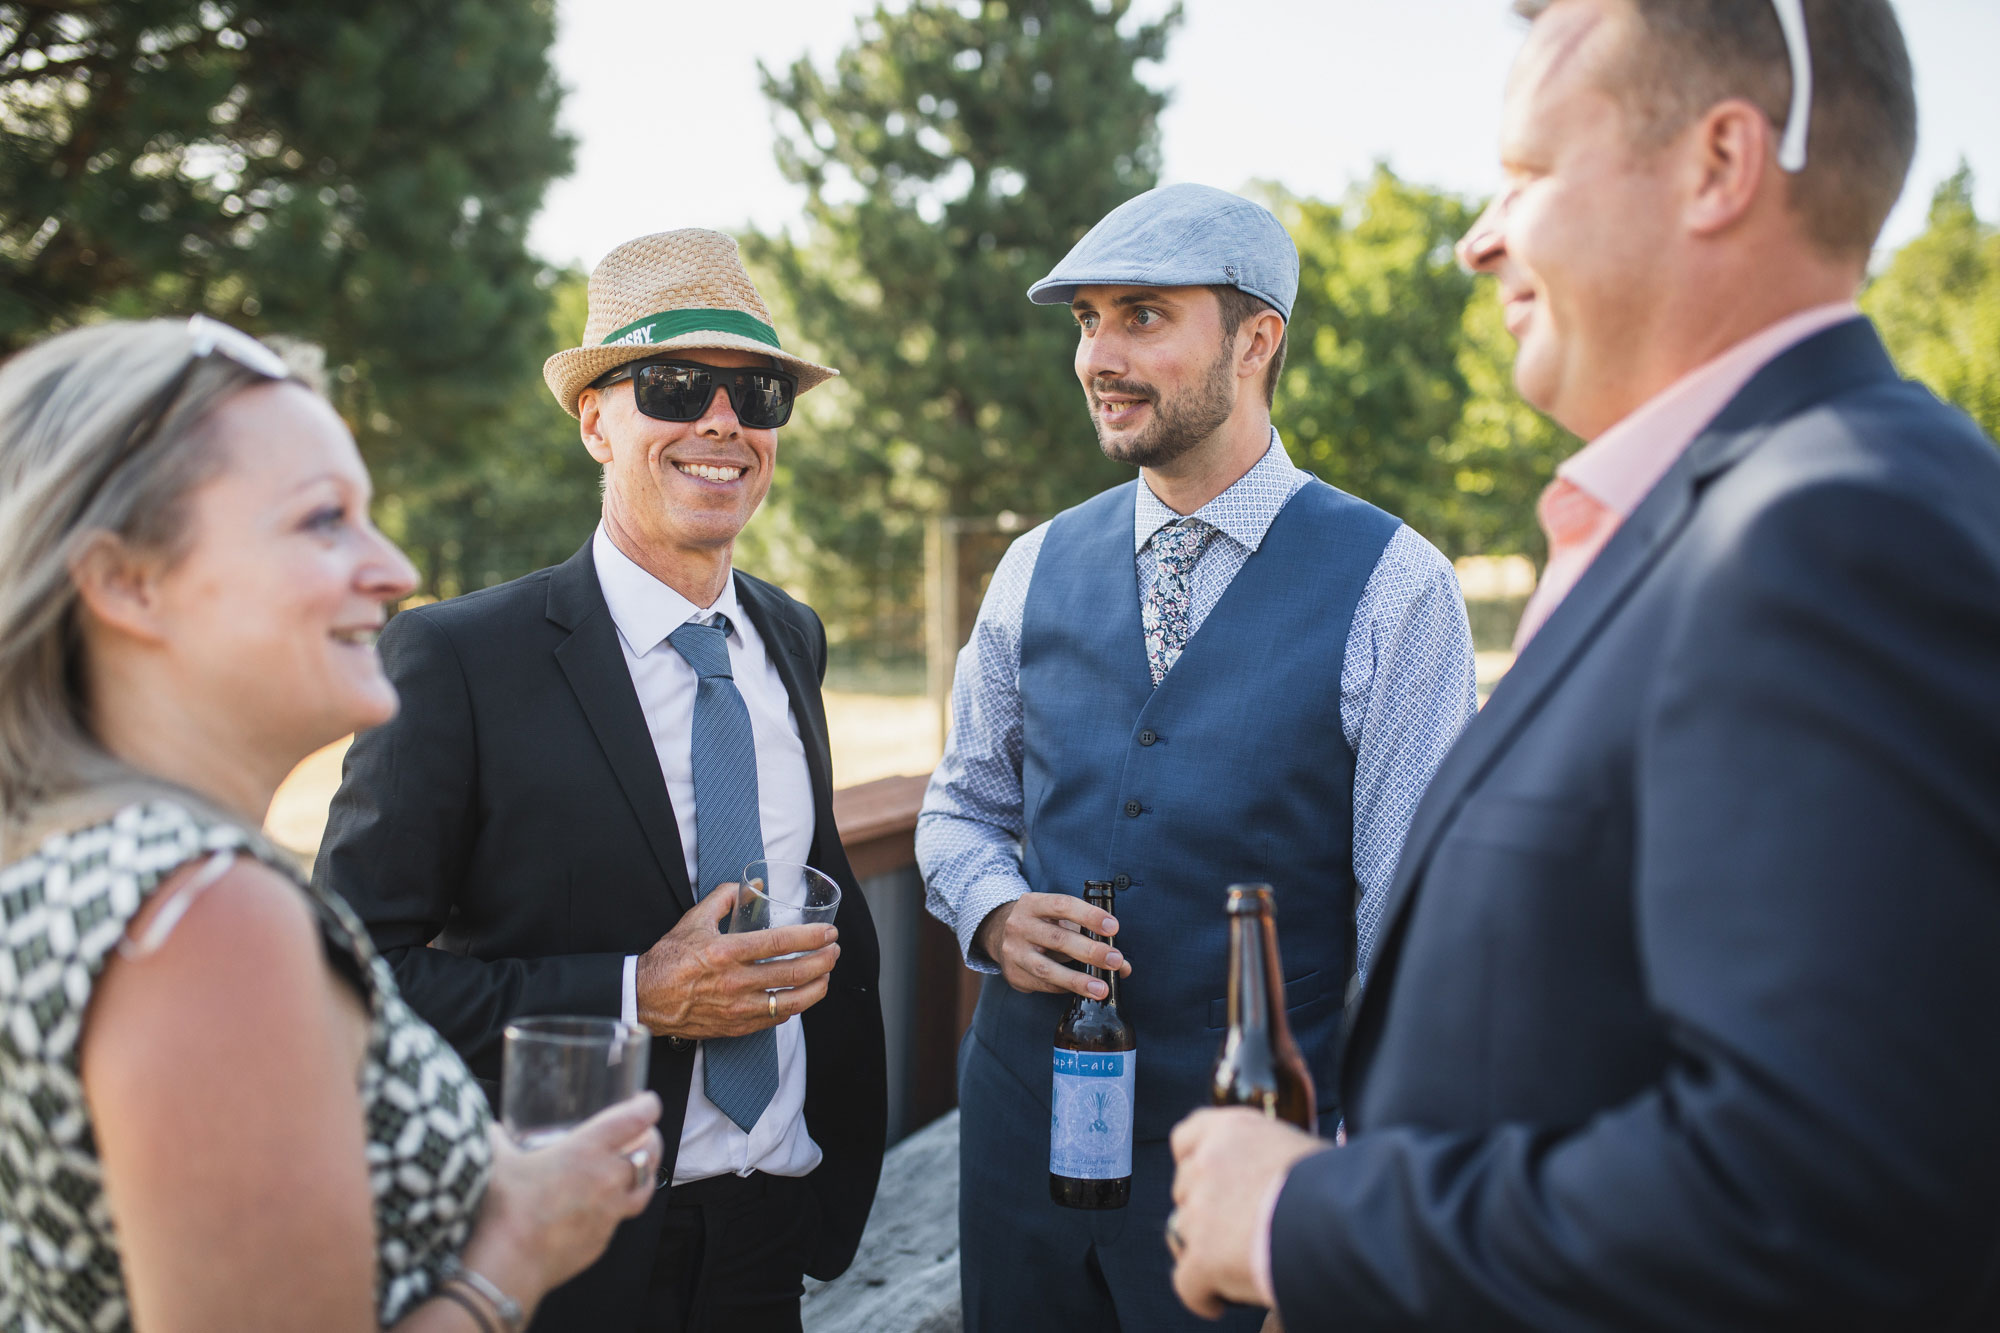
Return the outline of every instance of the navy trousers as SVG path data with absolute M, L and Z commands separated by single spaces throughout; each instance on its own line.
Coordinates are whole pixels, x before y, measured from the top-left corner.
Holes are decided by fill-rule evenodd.
M 1171 1286 L 1172 1262 L 1163 1238 L 1172 1181 L 1172 1157 L 1166 1141 L 1135 1143 L 1132 1201 L 1123 1209 L 1095 1211 L 1064 1208 L 1049 1200 L 1048 1185 L 1049 1086 L 1028 1089 L 968 1032 L 961 1049 L 959 1076 L 961 1285 L 965 1333 L 1112 1333 L 1257 1333 L 1264 1311 L 1232 1308 L 1219 1323 L 1197 1317 L 1180 1303 Z

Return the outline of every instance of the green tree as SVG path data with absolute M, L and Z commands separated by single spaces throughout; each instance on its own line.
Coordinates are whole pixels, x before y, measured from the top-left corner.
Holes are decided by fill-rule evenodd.
M 581 444 L 576 423 L 556 403 L 538 374 L 532 370 L 493 382 L 497 412 L 493 423 L 482 432 L 478 454 L 448 454 L 436 465 L 404 467 L 399 488 L 385 495 L 377 515 L 385 530 L 408 549 L 428 576 L 429 591 L 443 597 L 490 585 L 568 558 L 593 529 L 601 509 L 601 471 Z M 552 348 L 577 345 L 586 319 L 586 276 L 566 271 L 551 286 L 551 320 L 537 346 Z
M 1110 209 L 1156 183 L 1158 115 L 1167 99 L 1139 78 L 1139 66 L 1160 59 L 1180 10 L 1146 25 L 1131 20 L 1129 0 L 914 0 L 902 10 L 879 5 L 827 72 L 803 60 L 764 81 L 780 123 L 779 164 L 809 192 L 803 236 L 746 237 L 745 251 L 790 325 L 845 375 L 808 399 L 786 441 L 776 526 L 788 524 L 802 546 L 794 576 L 809 588 L 837 633 L 884 606 L 918 606 L 922 519 L 931 514 L 1052 513 L 1127 475 L 1097 450 L 1070 366 L 1075 334 L 1065 314 L 1029 304 L 1024 290 Z
M 1862 296 L 1863 309 L 1874 319 L 1900 368 L 1972 416 L 1990 437 L 2000 438 L 2000 229 L 1982 221 L 1974 210 L 1972 173 L 1964 165 L 1934 192 L 1926 231 L 1900 249 Z
M 1450 555 L 1539 553 L 1543 541 L 1534 517 L 1534 499 L 1574 440 L 1520 401 L 1511 384 L 1512 349 L 1491 290 L 1457 266 L 1451 247 L 1478 211 L 1472 203 L 1453 195 L 1406 182 L 1382 165 L 1341 204 L 1294 198 L 1272 189 L 1270 198 L 1301 250 L 1301 287 L 1288 337 L 1288 361 L 1274 406 L 1274 420 L 1299 466 L 1398 515 Z
M 440 565 L 445 543 L 424 538 L 434 502 L 465 505 L 513 441 L 520 405 L 493 386 L 530 382 L 549 347 L 550 282 L 525 249 L 525 230 L 549 179 L 569 169 L 570 143 L 554 126 L 559 94 L 549 63 L 553 0 L 365 0 L 333 6 L 298 0 L 38 0 L 0 4 L 0 148 L 0 352 L 91 317 L 204 311 L 256 330 L 302 335 L 327 349 L 333 392 L 435 584 L 458 577 Z

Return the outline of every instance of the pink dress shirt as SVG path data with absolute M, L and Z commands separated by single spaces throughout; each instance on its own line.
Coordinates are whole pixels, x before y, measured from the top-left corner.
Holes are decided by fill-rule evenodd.
M 1860 313 L 1852 302 L 1836 302 L 1804 310 L 1774 323 L 1682 377 L 1561 463 L 1538 511 L 1550 540 L 1550 560 L 1526 607 L 1514 643 L 1518 653 L 1578 581 L 1603 546 L 1700 433 L 1763 366 L 1800 341 Z
M 1561 463 L 1537 511 L 1550 538 L 1550 559 L 1525 611 L 1513 645 L 1518 652 L 1548 618 L 1622 523 L 1707 426 L 1760 369 L 1790 347 L 1861 312 L 1852 302 L 1836 302 L 1801 311 L 1769 326 L 1682 377 Z M 1250 1268 L 1259 1297 L 1267 1307 L 1276 1308 L 1270 1253 L 1271 1226 L 1285 1179 L 1281 1177 L 1267 1188 L 1251 1243 Z

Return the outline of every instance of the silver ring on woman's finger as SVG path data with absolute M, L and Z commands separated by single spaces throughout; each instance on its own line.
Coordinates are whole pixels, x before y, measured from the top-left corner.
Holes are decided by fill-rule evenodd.
M 778 1017 L 778 1013 L 776 995 L 776 991 L 767 991 L 767 998 L 769 1010 L 769 1016 L 774 1020 Z
M 1164 1229 L 1165 1242 L 1171 1254 L 1178 1260 L 1184 1248 L 1184 1243 L 1178 1227 L 1178 1210 L 1174 1209 L 1168 1214 Z
M 627 1154 L 626 1158 L 633 1170 L 631 1187 L 635 1191 L 651 1183 L 652 1163 L 649 1151 L 642 1147 Z

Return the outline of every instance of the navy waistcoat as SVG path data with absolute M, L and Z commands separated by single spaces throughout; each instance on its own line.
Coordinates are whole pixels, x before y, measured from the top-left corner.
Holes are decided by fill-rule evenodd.
M 1057 516 L 1040 550 L 1025 607 L 1019 689 L 1023 703 L 1024 873 L 1034 891 L 1081 895 L 1085 879 L 1110 879 L 1118 888 L 1119 945 L 1135 969 L 1120 985 L 1120 1003 L 1138 1041 L 1136 1137 L 1162 1139 L 1185 1113 L 1207 1102 L 1208 1080 L 1226 1020 L 1227 944 L 1224 891 L 1231 882 L 1264 881 L 1275 886 L 1289 1022 L 1315 1078 L 1322 1116 L 1333 1113 L 1343 995 L 1353 962 L 1352 759 L 1340 722 L 1339 685 L 1349 627 L 1361 593 L 1399 520 L 1316 480 L 1288 501 L 1157 690 L 1152 686 L 1144 647 L 1133 548 L 1135 481 Z M 984 983 L 974 1025 L 975 1037 L 1046 1105 L 1053 1034 L 1066 999 L 1018 992 L 996 976 Z

